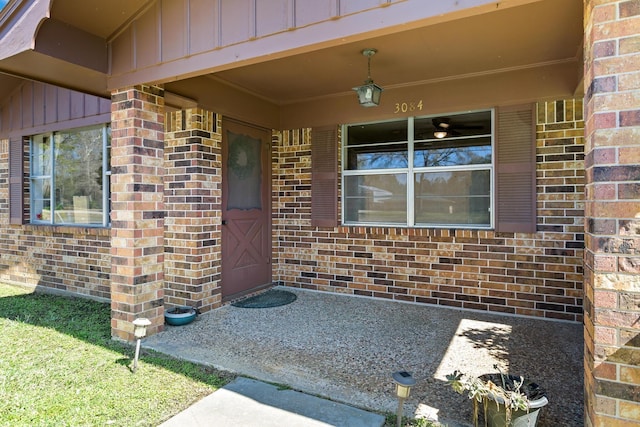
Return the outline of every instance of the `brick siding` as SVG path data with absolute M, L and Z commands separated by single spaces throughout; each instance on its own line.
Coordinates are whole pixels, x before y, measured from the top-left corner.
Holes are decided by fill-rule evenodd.
M 133 322 L 136 317 L 146 317 L 153 323 L 147 328 L 150 335 L 162 330 L 164 326 L 164 206 L 164 89 L 154 86 L 141 85 L 116 91 L 112 95 L 112 153 L 111 160 L 112 170 L 111 187 L 112 191 L 111 228 L 111 311 L 112 336 L 129 341 L 133 340 Z
M 311 200 L 311 133 L 309 129 L 273 133 L 273 280 L 289 286 L 464 308 L 578 321 L 582 315 L 583 193 L 584 178 L 582 105 L 580 100 L 565 100 L 538 105 L 537 145 L 538 232 L 532 234 L 496 233 L 492 231 L 385 227 L 354 227 L 316 228 L 310 226 Z M 220 116 L 200 110 L 187 110 L 168 114 L 163 157 L 165 170 L 162 218 L 163 222 L 164 285 L 162 303 L 173 305 L 196 305 L 205 311 L 221 305 L 220 294 Z M 0 214 L 4 219 L 0 228 L 2 270 L 0 279 L 41 286 L 105 298 L 111 298 L 109 275 L 111 268 L 110 230 L 78 227 L 8 226 L 7 187 L 7 141 L 2 141 L 0 156 L 0 192 Z M 154 307 L 158 299 L 153 299 L 145 306 Z
M 111 268 L 110 247 L 110 234 L 108 229 L 89 228 L 70 226 L 53 226 L 9 225 L 8 140 L 0 140 L 0 281 L 78 294 L 106 300 L 110 299 L 110 284 L 109 277 Z M 29 170 L 29 164 L 25 164 L 25 171 Z M 25 201 L 28 206 L 28 193 Z
M 582 102 L 577 99 L 539 104 L 537 128 L 537 152 L 538 232 L 533 234 L 499 233 L 484 230 L 342 226 L 335 228 L 318 228 L 310 226 L 311 132 L 308 128 L 274 133 L 273 183 L 274 205 L 274 280 L 288 286 L 463 308 L 576 321 L 582 320 L 582 283 L 584 179 Z
M 166 216 L 165 221 L 165 305 L 187 305 L 197 307 L 204 312 L 221 305 L 220 270 L 221 242 L 221 149 L 220 116 L 202 109 L 189 109 L 168 113 L 165 138 L 165 174 L 164 187 Z
M 585 150 L 586 186 L 585 217 L 586 225 L 584 322 L 585 326 L 585 426 L 640 426 L 640 272 L 640 185 L 640 152 L 638 145 L 640 138 L 640 66 L 640 38 L 638 34 L 640 26 L 640 0 L 585 0 L 585 119 L 586 127 Z

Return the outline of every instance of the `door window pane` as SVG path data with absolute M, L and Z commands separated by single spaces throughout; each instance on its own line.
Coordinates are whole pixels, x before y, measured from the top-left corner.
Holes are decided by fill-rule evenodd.
M 227 210 L 236 209 L 246 210 L 262 208 L 261 199 L 261 140 L 249 136 L 238 134 L 228 131 L 228 142 L 227 175 L 228 195 Z

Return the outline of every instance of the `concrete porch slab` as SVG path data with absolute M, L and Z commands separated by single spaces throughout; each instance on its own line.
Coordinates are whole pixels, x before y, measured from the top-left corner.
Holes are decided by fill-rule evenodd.
M 143 340 L 144 347 L 266 382 L 286 385 L 296 390 L 378 413 L 395 413 L 397 405 L 391 373 L 402 370 L 410 371 L 417 382 L 404 406 L 404 415 L 426 417 L 443 422 L 449 426 L 470 425 L 473 406 L 466 396 L 456 395 L 446 383 L 445 376 L 456 369 L 474 376 L 494 371 L 495 363 L 505 372 L 522 375 L 536 382 L 547 391 L 549 403 L 541 412 L 538 426 L 583 426 L 583 330 L 581 324 L 446 308 L 287 288 L 298 295 L 297 301 L 284 306 L 261 309 L 251 309 L 226 306 L 201 315 L 190 325 L 169 327 L 163 332 Z

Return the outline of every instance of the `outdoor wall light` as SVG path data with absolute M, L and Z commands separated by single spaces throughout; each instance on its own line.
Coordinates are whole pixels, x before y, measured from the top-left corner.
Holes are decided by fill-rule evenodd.
M 134 335 L 136 338 L 136 346 L 134 360 L 132 369 L 135 374 L 137 367 L 140 349 L 141 339 L 145 337 L 147 328 L 151 323 L 150 319 L 144 318 L 137 318 L 133 321 L 134 329 Z
M 379 105 L 381 94 L 383 89 L 379 86 L 375 84 L 371 78 L 371 57 L 378 51 L 375 49 L 370 48 L 362 50 L 362 54 L 368 59 L 368 76 L 363 85 L 352 88 L 357 93 L 360 105 L 364 107 L 371 107 Z
M 405 399 L 409 397 L 411 388 L 413 386 L 417 383 L 409 372 L 403 371 L 393 372 L 392 377 L 396 386 L 396 393 L 399 400 L 398 404 L 397 415 L 397 426 L 400 427 L 401 426 L 402 418 L 403 406 Z

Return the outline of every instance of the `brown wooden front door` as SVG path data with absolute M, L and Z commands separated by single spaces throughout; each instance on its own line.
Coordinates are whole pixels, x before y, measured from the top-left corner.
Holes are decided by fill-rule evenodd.
M 268 130 L 224 118 L 222 126 L 223 131 L 222 150 L 223 161 L 222 174 L 222 291 L 223 299 L 227 300 L 271 284 L 271 179 L 270 144 L 271 134 Z

